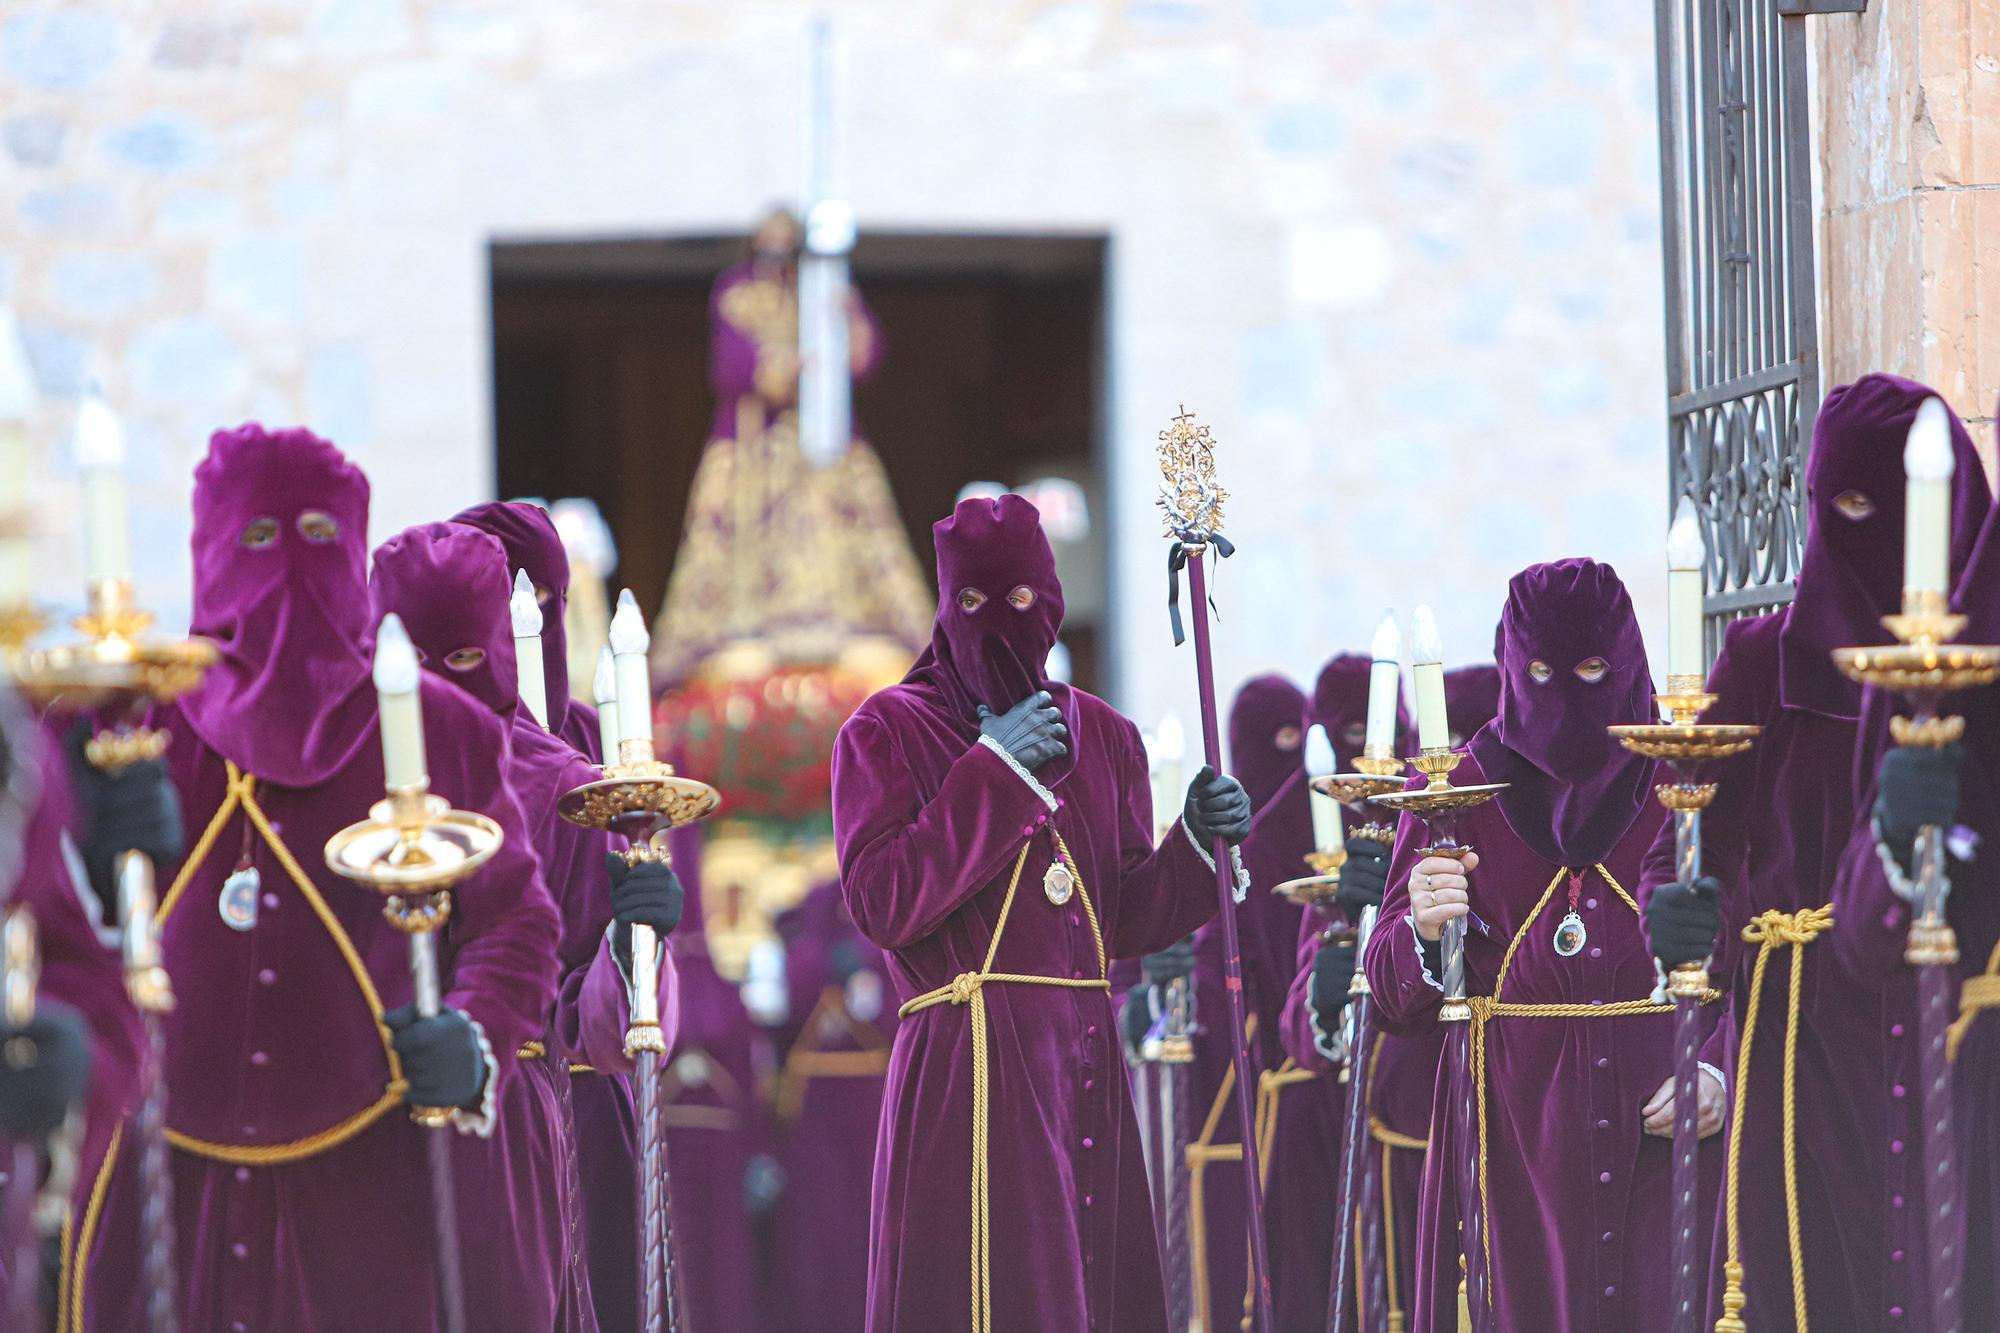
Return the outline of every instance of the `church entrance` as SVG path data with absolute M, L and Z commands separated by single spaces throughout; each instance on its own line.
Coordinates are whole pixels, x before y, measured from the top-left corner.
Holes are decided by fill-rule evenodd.
M 853 281 L 880 322 L 886 348 L 880 372 L 854 390 L 855 427 L 879 452 L 918 562 L 931 569 L 929 524 L 949 511 L 963 487 L 979 481 L 1020 489 L 1056 477 L 1079 487 L 1090 523 L 1056 545 L 1070 614 L 1064 635 L 1076 683 L 1094 690 L 1105 682 L 1108 567 L 1103 336 L 1108 239 L 1101 235 L 862 234 L 852 257 Z M 588 496 L 601 507 L 620 543 L 617 583 L 630 586 L 649 617 L 660 605 L 680 542 L 688 492 L 715 407 L 707 376 L 710 285 L 743 251 L 740 237 L 497 242 L 490 248 L 497 489 L 502 496 Z

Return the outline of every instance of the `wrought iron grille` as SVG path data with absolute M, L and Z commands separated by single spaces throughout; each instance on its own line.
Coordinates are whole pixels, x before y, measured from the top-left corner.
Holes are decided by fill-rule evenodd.
M 1705 620 L 1711 658 L 1727 621 L 1789 602 L 1805 536 L 1804 458 L 1820 398 L 1811 207 L 1805 13 L 1859 7 L 1850 0 L 1656 0 L 1671 509 L 1683 494 L 1693 498 L 1707 538 Z

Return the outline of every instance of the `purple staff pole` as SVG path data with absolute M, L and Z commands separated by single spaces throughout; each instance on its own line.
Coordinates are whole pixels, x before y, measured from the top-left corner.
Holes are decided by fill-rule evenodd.
M 1256 1144 L 1254 1100 L 1246 1091 L 1255 1087 L 1244 1033 L 1246 1016 L 1239 935 L 1235 913 L 1234 859 L 1226 841 L 1218 836 L 1212 844 L 1224 948 L 1224 984 L 1230 1007 L 1230 1029 L 1242 1144 Z M 1190 586 L 1200 708 L 1206 763 L 1218 773 L 1223 771 L 1208 615 L 1208 598 L 1204 566 L 1205 544 L 1183 544 Z M 1275 1333 L 1264 1222 L 1263 1192 L 1254 1163 L 1246 1157 L 1244 1176 L 1250 1247 L 1250 1279 L 1257 1318 L 1251 1329 Z

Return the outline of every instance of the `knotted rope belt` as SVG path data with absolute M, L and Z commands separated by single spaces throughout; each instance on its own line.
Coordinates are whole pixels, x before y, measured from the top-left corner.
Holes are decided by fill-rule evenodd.
M 1947 1031 L 1947 1056 L 1955 1061 L 1959 1049 L 1975 1017 L 1983 1010 L 2000 1008 L 2000 943 L 1991 952 L 1984 974 L 1964 979 L 1961 987 L 1959 1016 Z
M 1808 1333 L 1806 1292 L 1799 1213 L 1796 1148 L 1796 1057 L 1805 946 L 1834 925 L 1831 904 L 1790 913 L 1770 909 L 1751 919 L 1740 938 L 1758 946 L 1741 1041 L 1725 1178 L 1727 1255 L 1725 1266 L 1724 1313 L 1716 1322 L 1716 1333 L 1748 1333 L 1740 1314 L 1745 1302 L 1739 1226 L 1739 1183 L 1749 1072 L 1766 969 L 1773 953 L 1781 947 L 1793 951 L 1788 988 L 1782 1073 L 1782 1168 L 1796 1333 Z
M 1489 1287 L 1492 1269 L 1490 1237 L 1493 1229 L 1493 1214 L 1488 1201 L 1487 1175 L 1488 1123 L 1485 1072 L 1488 1024 L 1496 1018 L 1597 1019 L 1647 1015 L 1671 1015 L 1676 1006 L 1641 999 L 1601 1004 L 1580 1003 L 1542 1004 L 1504 1002 L 1500 998 L 1504 982 L 1520 946 L 1570 870 L 1560 868 L 1511 940 L 1496 976 L 1493 995 L 1468 997 L 1472 1018 L 1469 1042 L 1473 1090 L 1477 1112 L 1477 1173 L 1481 1218 L 1480 1238 Z M 1601 863 L 1591 867 L 1637 917 L 1641 914 L 1637 903 Z M 1710 990 L 1701 998 L 1704 1005 L 1719 998 L 1719 992 Z
M 1024 843 L 1013 868 L 1001 909 L 979 972 L 962 972 L 949 983 L 910 1000 L 898 1010 L 902 1018 L 942 1004 L 970 1007 L 973 1071 L 971 1182 L 971 1333 L 992 1333 L 989 1120 L 991 1089 L 984 987 L 993 984 L 1028 985 L 1109 991 L 1104 944 L 1092 899 L 1061 835 L 1052 828 L 1057 855 L 1069 869 L 1090 924 L 1099 971 L 1098 979 L 1064 978 L 992 971 L 994 962 L 1033 840 Z

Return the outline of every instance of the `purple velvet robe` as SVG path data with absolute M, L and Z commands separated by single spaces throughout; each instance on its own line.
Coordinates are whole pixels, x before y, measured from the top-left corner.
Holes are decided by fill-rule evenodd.
M 898 1020 L 881 951 L 863 937 L 850 920 L 836 880 L 820 885 L 776 923 L 785 947 L 791 1030 L 776 1092 L 777 1157 L 784 1185 L 772 1218 L 772 1270 L 782 1276 L 782 1306 L 770 1315 L 773 1329 L 808 1327 L 828 1333 L 859 1333 L 866 1318 L 870 1188 L 890 1047 Z
M 26 815 L 15 878 L 6 903 L 31 912 L 38 932 L 41 974 L 36 1003 L 69 1008 L 84 1021 L 90 1036 L 90 1079 L 82 1108 L 84 1129 L 73 1209 L 80 1213 L 113 1133 L 137 1101 L 145 1037 L 139 1014 L 129 998 L 119 953 L 101 939 L 93 914 L 98 905 L 80 880 L 65 829 L 70 822 L 69 777 L 54 746 L 46 745 L 38 729 L 25 729 L 33 751 L 12 755 L 12 761 L 34 770 L 34 806 Z M 3 1267 L 12 1256 L 0 1253 L 0 1309 L 12 1277 Z M 12 1162 L 13 1142 L 0 1137 L 0 1162 Z
M 150 718 L 172 736 L 166 760 L 183 804 L 189 854 L 162 902 L 162 947 L 178 1000 L 166 1023 L 166 1076 L 184 1327 L 328 1332 L 361 1328 L 434 1329 L 438 1322 L 424 1133 L 450 1133 L 463 1191 L 504 1193 L 505 1173 L 528 1165 L 499 1160 L 492 1135 L 521 1042 L 540 1033 L 554 995 L 556 914 L 540 880 L 530 829 L 506 780 L 507 730 L 491 711 L 454 687 L 426 676 L 420 688 L 432 791 L 498 822 L 505 840 L 495 856 L 452 892 L 453 915 L 438 940 L 445 1004 L 471 1017 L 490 1056 L 485 1089 L 452 1130 L 424 1131 L 412 1124 L 392 1083 L 398 1069 L 379 1012 L 411 1000 L 408 940 L 383 918 L 381 897 L 327 869 L 320 848 L 383 795 L 383 767 L 364 637 L 369 610 L 362 572 L 367 483 L 332 447 L 302 431 L 270 433 L 254 426 L 218 434 L 195 479 L 195 628 L 218 638 L 223 658 L 195 692 Z M 87 1212 L 78 1233 L 89 1281 L 90 1327 L 136 1328 L 136 1206 L 127 1154 L 106 1172 L 102 1209 Z M 546 1286 L 513 1265 L 504 1245 L 466 1245 L 468 1299 L 489 1328 L 550 1299 Z M 240 805 L 223 816 L 231 760 L 247 766 L 262 824 Z M 224 883 L 239 866 L 258 875 L 254 890 L 224 898 Z M 540 1221 L 508 1218 L 505 1234 L 538 1232 Z
M 1928 388 L 1890 376 L 1872 375 L 1830 392 L 1817 418 L 1809 470 L 1813 525 L 1794 603 L 1782 611 L 1730 625 L 1706 688 L 1718 697 L 1704 721 L 1760 724 L 1764 730 L 1748 754 L 1703 766 L 1702 781 L 1718 783 L 1717 797 L 1702 815 L 1703 870 L 1720 882 L 1724 933 L 1712 978 L 1728 992 L 1729 1019 L 1709 1040 L 1703 1059 L 1726 1070 L 1733 1098 L 1742 1079 L 1737 1060 L 1757 952 L 1739 941 L 1742 926 L 1764 910 L 1792 912 L 1829 903 L 1847 834 L 1864 818 L 1850 782 L 1862 693 L 1830 664 L 1830 649 L 1883 641 L 1879 618 L 1899 605 L 1903 441 Z M 1913 986 L 1902 970 L 1857 985 L 1847 947 L 1868 916 L 1836 911 L 1832 934 L 1768 964 L 1749 1081 L 1738 1201 L 1747 1325 L 1758 1330 L 1793 1328 L 1793 1302 L 1782 1174 L 1782 1053 L 1790 969 L 1803 962 L 1796 1098 L 1800 1235 L 1813 1327 L 1883 1327 L 1921 1308 L 1925 1290 L 1918 1153 L 1891 1148 L 1916 1143 L 1918 1060 Z M 1989 500 L 1983 469 L 1966 430 L 1953 418 L 1953 570 L 1962 569 Z M 1675 876 L 1672 829 L 1666 827 L 1647 858 L 1640 899 Z M 1720 1315 L 1725 1237 L 1717 1227 L 1710 1318 Z M 1868 497 L 1874 512 L 1856 520 L 1834 503 L 1853 492 Z
M 635 1208 L 637 1137 L 633 1091 L 627 1078 L 616 1076 L 616 1066 L 600 1069 L 586 1062 L 571 1065 L 571 1096 L 576 1158 L 584 1213 L 583 1241 L 598 1324 L 607 1331 L 635 1325 L 638 1235 Z M 501 542 L 511 568 L 525 568 L 538 591 L 545 591 L 543 643 L 549 730 L 593 766 L 603 761 L 597 711 L 572 696 L 568 674 L 564 615 L 570 570 L 569 557 L 546 509 L 527 502 L 490 502 L 461 511 L 452 521 L 488 531 Z M 565 978 L 557 1014 L 580 1012 L 579 947 L 597 936 L 564 927 Z M 663 984 L 661 1017 L 678 1016 Z M 662 951 L 663 973 L 671 971 L 675 939 Z
M 1216 909 L 1216 869 L 1183 829 L 1154 847 L 1147 768 L 1135 727 L 1098 698 L 1045 680 L 1042 668 L 1061 623 L 1063 595 L 1034 507 L 1015 496 L 966 501 L 934 529 L 942 596 L 931 645 L 902 683 L 870 697 L 842 729 L 834 752 L 834 824 L 843 891 L 857 928 L 884 950 L 894 993 L 901 1004 L 945 991 L 959 998 L 907 1013 L 895 1037 L 876 1158 L 868 1327 L 878 1331 L 968 1327 L 989 1298 L 993 1329 L 1159 1330 L 1166 1319 L 1156 1240 L 1114 1011 L 1102 983 L 1108 959 L 1153 952 L 1197 929 Z M 1028 773 L 979 733 L 975 704 L 1002 708 L 1045 688 L 1066 722 L 1068 753 Z M 990 1281 L 975 1284 L 974 1180 L 989 1180 Z M 1063 897 L 1043 887 L 1061 837 L 1080 887 Z M 972 983 L 993 946 L 992 972 L 1083 984 Z M 986 1090 L 986 1160 L 973 1155 L 976 1086 Z M 975 1061 L 974 1025 L 982 1012 L 987 1040 L 984 1075 Z M 997 944 L 995 932 L 1017 868 L 1019 885 Z

